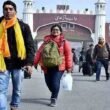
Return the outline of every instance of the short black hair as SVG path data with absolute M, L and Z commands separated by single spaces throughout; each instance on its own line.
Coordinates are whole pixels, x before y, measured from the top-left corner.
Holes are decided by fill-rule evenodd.
M 58 27 L 61 33 L 63 32 L 62 28 L 59 24 L 56 24 L 52 25 L 52 26 L 50 30 L 52 33 L 52 30 L 55 28 L 53 27 Z
M 92 47 L 93 45 L 94 44 L 90 44 L 89 47 Z
M 72 48 L 73 51 L 75 51 L 75 48 Z
M 8 0 L 4 2 L 3 5 L 3 10 L 6 4 L 7 5 L 12 5 L 14 7 L 15 11 L 17 10 L 16 5 L 15 3 L 10 0 Z

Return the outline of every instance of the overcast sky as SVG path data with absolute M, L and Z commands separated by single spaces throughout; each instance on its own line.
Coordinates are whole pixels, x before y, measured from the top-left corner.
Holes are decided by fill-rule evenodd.
M 63 4 L 61 3 L 65 4 L 70 5 L 70 9 L 76 10 L 80 9 L 78 10 L 84 10 L 86 8 L 90 9 L 88 10 L 93 10 L 94 12 L 95 8 L 95 3 L 99 0 L 33 0 L 34 2 L 34 9 L 42 9 L 40 8 L 45 7 L 45 9 L 55 9 L 57 4 Z M 23 8 L 24 4 L 23 3 L 24 0 L 11 0 L 14 1 L 16 3 L 17 7 L 17 14 L 19 18 L 22 18 Z M 109 13 L 110 9 L 110 0 L 106 0 L 106 15 L 107 21 L 109 21 L 110 23 L 110 11 Z M 6 0 L 0 0 L 0 16 L 2 16 L 2 8 L 3 2 Z

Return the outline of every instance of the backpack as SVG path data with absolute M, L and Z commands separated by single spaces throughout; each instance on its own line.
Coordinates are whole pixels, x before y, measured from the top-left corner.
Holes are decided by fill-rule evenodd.
M 108 58 L 110 61 L 110 50 L 109 45 L 110 44 L 106 43 L 106 47 L 109 55 Z
M 84 62 L 82 66 L 82 71 L 83 75 L 87 75 L 92 76 L 94 72 L 93 73 L 93 68 L 91 64 L 87 62 Z
M 44 46 L 42 52 L 42 61 L 44 66 L 47 67 L 54 67 L 60 65 L 62 62 L 62 57 L 59 52 L 57 43 L 56 43 L 53 41 L 49 41 L 48 43 L 44 44 Z

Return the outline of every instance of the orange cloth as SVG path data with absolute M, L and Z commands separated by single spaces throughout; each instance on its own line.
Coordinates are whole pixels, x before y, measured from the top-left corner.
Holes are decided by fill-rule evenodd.
M 104 42 L 101 44 L 98 43 L 99 46 L 102 47 L 105 45 L 105 42 Z
M 10 57 L 9 44 L 8 46 L 7 37 L 7 29 L 14 25 L 16 20 L 16 16 L 10 20 L 7 20 L 3 19 L 1 23 L 1 28 L 0 28 L 2 32 L 2 35 L 0 35 L 0 55 L 2 53 L 4 57 Z

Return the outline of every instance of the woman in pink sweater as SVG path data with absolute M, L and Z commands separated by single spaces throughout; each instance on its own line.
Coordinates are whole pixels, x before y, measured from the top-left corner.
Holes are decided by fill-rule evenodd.
M 40 47 L 38 51 L 36 53 L 34 61 L 34 65 L 37 66 L 39 63 L 41 67 L 44 72 L 45 80 L 46 83 L 51 93 L 51 101 L 50 106 L 54 107 L 55 105 L 56 107 L 56 99 L 57 101 L 60 85 L 60 80 L 65 70 L 66 71 L 68 72 L 66 73 L 71 73 L 73 67 L 72 54 L 70 44 L 64 37 L 63 35 L 61 26 L 57 24 L 56 24 L 52 26 L 50 32 L 51 30 L 51 34 L 44 37 L 44 42 Z M 42 51 L 45 45 L 45 42 L 50 42 L 48 41 L 52 41 L 56 42 L 56 43 L 58 47 L 59 54 L 62 55 L 62 63 L 60 65 L 53 67 L 48 67 L 44 66 L 42 59 L 42 53 L 43 55 Z

